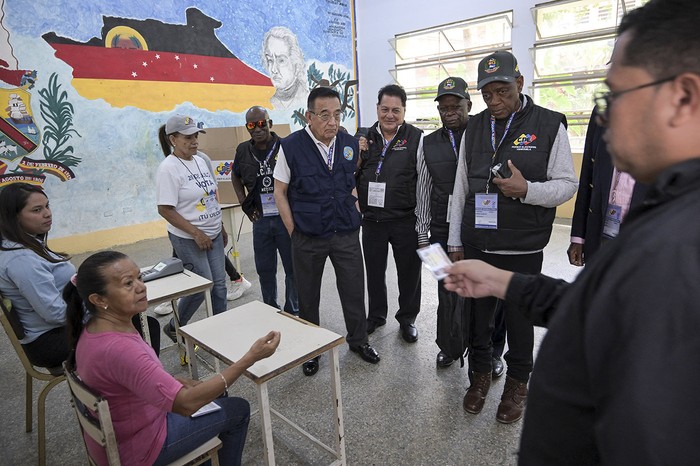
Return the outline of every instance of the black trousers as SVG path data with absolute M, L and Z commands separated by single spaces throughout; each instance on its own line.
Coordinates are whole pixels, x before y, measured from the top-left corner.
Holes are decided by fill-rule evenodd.
M 292 256 L 299 303 L 299 316 L 303 319 L 318 325 L 320 324 L 319 308 L 322 279 L 326 259 L 330 258 L 335 271 L 337 287 L 347 331 L 347 343 L 351 346 L 358 346 L 367 342 L 367 327 L 364 297 L 364 284 L 363 263 L 359 238 L 359 230 L 345 234 L 336 234 L 328 238 L 311 237 L 294 229 L 292 236 Z
M 394 318 L 401 324 L 413 324 L 420 310 L 421 294 L 421 261 L 416 251 L 418 244 L 417 234 L 415 228 L 416 220 L 414 215 L 408 218 L 394 221 L 378 222 L 363 220 L 363 234 L 362 241 L 367 277 L 367 286 L 369 301 L 368 321 L 382 323 L 386 321 L 388 311 L 386 277 L 388 246 L 391 244 L 397 271 L 397 277 L 399 293 L 398 304 L 399 308 Z
M 516 306 L 511 305 L 507 302 L 502 302 L 507 332 L 508 351 L 504 357 L 507 364 L 507 375 L 521 382 L 527 382 L 533 366 L 534 329 L 531 323 Z M 470 369 L 475 372 L 483 373 L 492 372 L 492 335 L 494 328 L 494 317 L 500 300 L 492 297 L 472 299 L 472 335 L 470 348 L 469 363 Z M 542 252 L 530 254 L 514 255 L 505 255 L 485 253 L 469 246 L 464 246 L 464 253 L 465 259 L 479 259 L 496 267 L 514 272 L 535 274 L 541 271 L 543 256 Z

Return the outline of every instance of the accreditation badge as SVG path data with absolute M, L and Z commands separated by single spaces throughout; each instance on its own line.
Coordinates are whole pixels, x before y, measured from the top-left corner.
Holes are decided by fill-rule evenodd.
M 498 211 L 498 199 L 497 194 L 476 194 L 475 199 L 475 228 L 484 229 L 497 229 Z
M 619 233 L 620 226 L 622 219 L 621 220 L 622 209 L 619 205 L 609 204 L 607 208 L 605 218 L 604 220 L 603 235 L 608 238 L 612 238 L 616 237 Z
M 384 207 L 386 191 L 386 183 L 382 182 L 369 182 L 368 193 L 368 206 L 375 207 L 383 208 Z
M 279 215 L 279 211 L 276 205 L 275 199 L 273 193 L 261 193 L 260 197 L 261 199 L 261 204 L 263 213 L 263 217 L 275 216 Z
M 217 214 L 220 210 L 218 202 L 214 193 L 203 197 L 203 203 L 205 207 L 206 213 L 211 216 Z

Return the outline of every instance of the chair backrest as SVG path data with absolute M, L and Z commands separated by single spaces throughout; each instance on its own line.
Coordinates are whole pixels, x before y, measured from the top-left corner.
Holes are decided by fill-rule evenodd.
M 10 301 L 0 295 L 0 306 L 3 310 L 0 314 L 0 321 L 4 330 L 24 367 L 26 372 L 36 377 L 37 372 L 25 352 L 19 340 L 25 335 L 15 313 L 11 309 L 11 305 Z M 17 324 L 12 324 L 14 320 Z M 19 332 L 17 326 L 19 326 Z
M 25 336 L 24 330 L 20 321 L 16 313 L 12 308 L 12 304 L 11 301 L 0 294 L 0 307 L 2 307 L 2 313 L 9 323 L 17 340 L 22 340 Z
M 64 370 L 71 394 L 71 401 L 76 413 L 82 432 L 90 437 L 105 449 L 109 466 L 121 466 L 118 447 L 107 400 L 98 395 L 82 382 L 74 368 L 71 355 L 68 360 L 63 363 Z M 95 464 L 89 453 L 86 443 L 86 450 L 91 463 Z

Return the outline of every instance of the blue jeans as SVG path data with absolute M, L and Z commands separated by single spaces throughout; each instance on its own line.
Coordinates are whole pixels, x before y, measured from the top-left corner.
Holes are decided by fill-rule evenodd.
M 262 217 L 253 224 L 253 242 L 256 270 L 259 276 L 263 301 L 272 307 L 280 308 L 277 302 L 277 251 L 279 251 L 285 273 L 285 302 L 284 311 L 297 315 L 299 311 L 297 287 L 295 283 L 291 250 L 291 239 L 282 221 L 280 216 Z
M 222 234 L 213 239 L 213 247 L 209 250 L 201 250 L 193 239 L 182 238 L 169 233 L 169 238 L 178 258 L 181 259 L 185 268 L 203 277 L 213 281 L 211 293 L 212 306 L 214 315 L 227 310 L 226 296 L 227 292 L 226 288 L 225 257 Z M 180 298 L 178 304 L 179 324 L 186 325 L 205 299 L 204 292 Z
M 223 446 L 217 454 L 221 465 L 240 465 L 248 427 L 250 414 L 250 407 L 248 402 L 244 399 L 232 397 L 225 397 L 214 400 L 223 409 L 194 418 L 173 413 L 167 413 L 167 437 L 160 453 L 153 466 L 166 465 L 185 455 L 218 434 Z

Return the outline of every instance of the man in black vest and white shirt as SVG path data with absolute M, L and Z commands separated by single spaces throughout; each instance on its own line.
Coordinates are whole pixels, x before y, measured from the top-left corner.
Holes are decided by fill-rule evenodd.
M 570 199 L 576 191 L 577 184 L 564 115 L 536 105 L 529 96 L 522 94 L 524 80 L 519 70 L 516 58 L 508 52 L 498 51 L 482 59 L 478 66 L 478 87 L 487 106 L 486 110 L 471 118 L 468 131 L 462 141 L 453 195 L 448 249 L 452 260 L 480 259 L 499 268 L 522 273 L 540 273 L 544 249 L 550 238 L 556 207 Z M 521 419 L 527 398 L 527 385 L 533 364 L 534 327 L 518 309 L 505 303 L 504 308 L 509 349 L 504 358 L 508 367 L 504 390 L 496 417 L 497 421 L 508 424 Z M 464 398 L 463 407 L 467 412 L 478 414 L 482 409 L 491 384 L 493 313 L 498 303 L 496 298 L 479 298 L 472 301 L 472 334 L 469 361 L 472 383 Z
M 449 211 L 457 166 L 460 144 L 466 128 L 472 104 L 469 96 L 467 83 L 460 77 L 448 77 L 439 84 L 436 100 L 438 104 L 437 108 L 444 126 L 424 138 L 424 150 L 418 154 L 417 166 L 418 174 L 416 217 L 416 227 L 419 248 L 427 247 L 431 243 L 439 243 L 446 251 L 449 231 Z M 441 280 L 438 284 L 438 308 L 437 313 L 438 325 L 437 330 L 440 335 L 442 320 L 447 314 L 449 309 L 455 307 L 457 295 L 446 290 Z M 448 367 L 454 362 L 453 358 L 440 351 L 437 356 L 436 363 L 438 367 Z

